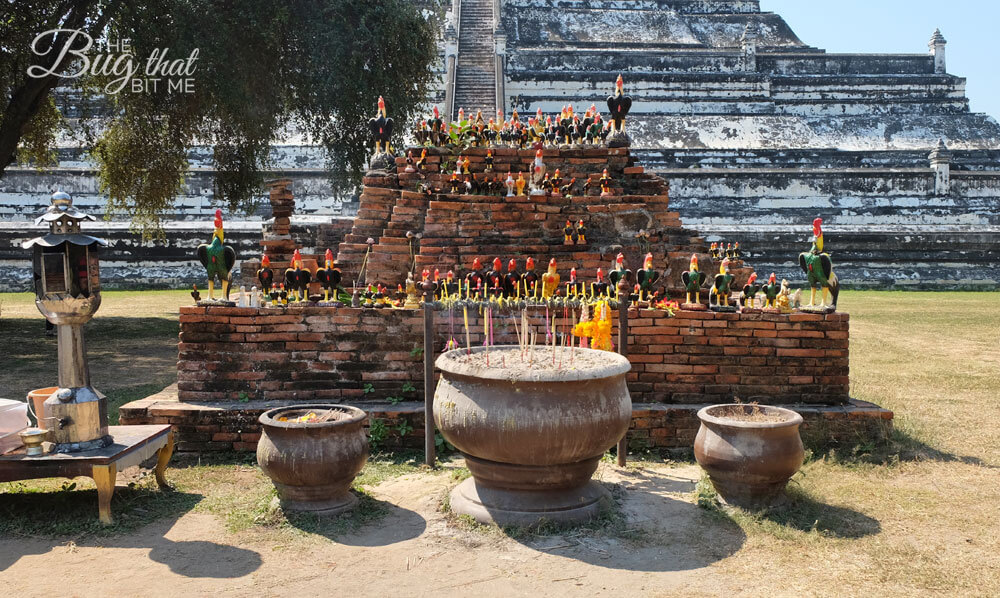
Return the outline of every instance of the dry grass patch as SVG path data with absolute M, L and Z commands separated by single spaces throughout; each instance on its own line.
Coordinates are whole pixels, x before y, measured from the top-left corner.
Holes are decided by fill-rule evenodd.
M 897 433 L 890 444 L 848 461 L 833 455 L 814 457 L 793 480 L 791 506 L 767 515 L 710 509 L 707 518 L 733 520 L 748 534 L 744 548 L 719 566 L 770 594 L 831 596 L 939 594 L 979 596 L 1000 595 L 1000 541 L 997 534 L 1000 517 L 1000 425 L 1000 405 L 995 396 L 1000 382 L 1000 360 L 995 339 L 1000 328 L 1000 293 L 897 293 L 851 292 L 842 294 L 841 307 L 852 314 L 851 337 L 852 395 L 895 410 Z

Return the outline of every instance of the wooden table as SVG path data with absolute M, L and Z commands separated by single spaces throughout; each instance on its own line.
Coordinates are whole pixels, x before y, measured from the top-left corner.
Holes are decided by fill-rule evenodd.
M 109 433 L 115 441 L 109 446 L 101 449 L 71 453 L 50 453 L 43 456 L 32 457 L 24 454 L 24 446 L 6 455 L 0 456 L 0 482 L 57 477 L 91 477 L 97 486 L 99 504 L 99 520 L 105 524 L 112 524 L 110 504 L 115 488 L 117 472 L 129 467 L 139 465 L 156 454 L 155 478 L 160 488 L 168 488 L 164 473 L 173 451 L 173 437 L 170 425 L 136 425 L 132 426 L 109 426 Z

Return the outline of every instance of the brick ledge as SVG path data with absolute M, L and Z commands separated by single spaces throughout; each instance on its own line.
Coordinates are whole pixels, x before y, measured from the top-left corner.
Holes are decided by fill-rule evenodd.
M 296 401 L 264 401 L 200 403 L 180 402 L 177 398 L 177 387 L 175 383 L 159 393 L 121 406 L 121 424 L 172 424 L 177 434 L 179 451 L 192 452 L 229 450 L 253 451 L 260 436 L 257 420 L 260 413 L 272 408 L 296 404 Z M 894 413 L 867 401 L 852 399 L 847 405 L 813 405 L 805 404 L 783 405 L 803 415 L 802 437 L 807 445 L 816 448 L 863 442 L 878 442 L 886 439 L 892 431 Z M 634 448 L 678 448 L 691 447 L 698 428 L 697 411 L 709 404 L 678 404 L 634 403 L 629 435 L 630 446 Z M 393 405 L 386 402 L 329 403 L 355 406 L 364 410 L 373 418 L 383 420 L 388 431 L 384 446 L 398 448 L 423 448 L 423 403 L 410 401 Z M 413 429 L 401 437 L 398 430 L 402 423 Z

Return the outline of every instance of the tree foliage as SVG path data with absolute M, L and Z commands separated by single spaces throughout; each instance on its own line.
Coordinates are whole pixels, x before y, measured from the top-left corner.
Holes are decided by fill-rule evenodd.
M 104 95 L 108 115 L 90 129 L 85 121 L 73 124 L 87 136 L 111 210 L 124 212 L 145 232 L 155 231 L 182 186 L 189 148 L 200 145 L 211 147 L 216 174 L 216 196 L 225 200 L 230 210 L 249 209 L 263 182 L 273 141 L 298 135 L 326 149 L 332 181 L 339 186 L 357 182 L 371 148 L 366 120 L 374 114 L 377 97 L 384 96 L 391 117 L 405 123 L 425 101 L 437 55 L 435 25 L 423 17 L 409 0 L 146 0 L 140 3 L 48 1 L 34 3 L 38 13 L 50 16 L 31 19 L 11 13 L 0 17 L 0 31 L 17 30 L 16 40 L 2 42 L 4 62 L 0 63 L 0 81 L 10 105 L 19 87 L 33 82 L 23 74 L 30 61 L 40 59 L 29 51 L 30 38 L 51 24 L 67 21 L 66 6 L 90 9 L 86 21 L 100 27 L 102 39 L 129 40 L 137 64 L 143 65 L 152 53 L 169 47 L 168 59 L 186 58 L 198 50 L 192 93 L 170 92 L 163 82 L 137 93 L 128 86 L 119 93 Z M 20 127 L 18 156 L 43 157 L 60 119 L 54 119 L 43 102 Z M 63 80 L 88 93 L 101 92 L 114 75 Z

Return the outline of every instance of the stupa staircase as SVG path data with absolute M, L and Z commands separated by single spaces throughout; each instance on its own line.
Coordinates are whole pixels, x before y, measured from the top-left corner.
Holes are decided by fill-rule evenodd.
M 493 0 L 462 0 L 461 4 L 458 53 L 456 72 L 455 97 L 453 118 L 457 116 L 458 109 L 464 109 L 467 117 L 474 117 L 478 109 L 483 111 L 484 118 L 490 118 L 496 111 L 496 76 L 495 53 L 493 37 L 494 26 L 493 19 Z

